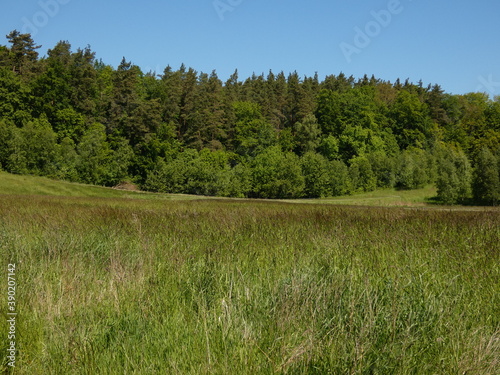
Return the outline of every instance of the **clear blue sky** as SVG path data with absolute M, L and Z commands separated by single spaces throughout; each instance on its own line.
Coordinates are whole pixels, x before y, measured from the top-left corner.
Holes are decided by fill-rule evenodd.
M 318 73 L 322 80 L 325 75 L 343 73 L 359 78 L 366 74 L 393 81 L 397 78 L 440 84 L 447 92 L 458 94 L 479 90 L 500 96 L 500 0 L 368 0 L 364 1 L 346 0 L 139 0 L 3 0 L 0 6 L 0 34 L 5 35 L 14 29 L 32 33 L 36 42 L 42 45 L 42 56 L 60 40 L 68 40 L 75 49 L 89 45 L 105 63 L 117 66 L 123 56 L 146 71 L 155 70 L 160 74 L 167 65 L 177 68 L 183 63 L 199 71 L 210 72 L 215 69 L 224 82 L 237 67 L 242 80 L 254 73 L 297 71 L 302 76 Z M 1 39 L 0 44 L 7 44 L 6 39 Z

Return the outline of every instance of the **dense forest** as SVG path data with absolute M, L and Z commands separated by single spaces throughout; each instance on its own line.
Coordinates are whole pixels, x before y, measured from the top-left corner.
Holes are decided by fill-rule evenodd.
M 42 175 L 58 179 L 110 186 L 129 180 L 150 191 L 240 197 L 285 198 L 337 196 L 382 188 L 413 189 L 436 183 L 439 201 L 448 204 L 462 203 L 495 204 L 500 203 L 500 98 L 490 99 L 485 93 L 447 94 L 440 86 L 396 80 L 394 83 L 367 76 L 357 79 L 342 74 L 326 76 L 322 82 L 318 77 L 302 77 L 296 72 L 288 74 L 271 72 L 240 79 L 236 70 L 226 82 L 220 80 L 215 71 L 209 74 L 182 66 L 176 71 L 168 65 L 163 72 L 145 72 L 124 58 L 116 69 L 98 60 L 89 47 L 73 51 L 69 42 L 61 41 L 41 58 L 31 35 L 14 31 L 7 35 L 7 45 L 0 45 L 0 168 L 11 173 Z

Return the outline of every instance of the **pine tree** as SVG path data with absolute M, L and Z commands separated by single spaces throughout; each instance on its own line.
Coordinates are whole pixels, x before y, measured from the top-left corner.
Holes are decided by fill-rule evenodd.
M 15 30 L 5 36 L 12 45 L 10 49 L 12 68 L 13 72 L 17 73 L 23 76 L 27 79 L 31 78 L 31 74 L 36 70 L 36 65 L 38 58 L 38 53 L 36 50 L 40 48 L 41 46 L 35 44 L 30 34 L 21 34 L 19 31 Z
M 200 118 L 197 124 L 198 128 L 194 135 L 199 149 L 206 147 L 213 149 L 223 149 L 222 142 L 226 139 L 227 135 L 224 131 L 223 121 L 224 113 L 223 107 L 222 84 L 214 70 L 210 76 L 202 74 L 200 78 L 199 97 L 199 112 Z
M 161 78 L 161 83 L 159 97 L 162 110 L 162 119 L 165 123 L 169 123 L 173 122 L 179 131 L 180 110 L 182 90 L 182 83 L 181 70 L 173 71 L 171 67 L 167 65 Z

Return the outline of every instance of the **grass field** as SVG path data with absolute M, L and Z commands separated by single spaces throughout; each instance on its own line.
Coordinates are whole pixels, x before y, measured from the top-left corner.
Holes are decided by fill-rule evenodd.
M 19 374 L 494 374 L 500 373 L 500 210 L 445 210 L 424 206 L 433 189 L 414 192 L 386 192 L 307 203 L 200 198 L 119 191 L 0 173 L 0 252 L 4 277 L 3 320 L 7 322 L 7 264 L 16 263 L 17 298 L 16 366 L 12 372 L 3 359 L 3 372 Z M 1 351 L 8 352 L 7 323 L 3 324 Z M 376 201 L 383 205 L 405 207 L 367 207 Z

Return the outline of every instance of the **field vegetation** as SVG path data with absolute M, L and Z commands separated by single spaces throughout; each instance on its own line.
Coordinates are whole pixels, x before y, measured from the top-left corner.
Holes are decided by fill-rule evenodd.
M 371 207 L 350 205 L 229 199 L 212 199 L 139 193 L 58 183 L 41 191 L 28 191 L 50 180 L 13 176 L 13 182 L 25 178 L 25 194 L 14 194 L 0 174 L 0 251 L 4 273 L 8 263 L 17 263 L 18 298 L 18 358 L 14 374 L 479 374 L 498 374 L 500 369 L 500 212 L 497 208 L 452 210 L 442 206 Z M 7 342 L 2 338 L 0 350 L 7 351 Z M 4 373 L 11 371 L 3 362 Z M 79 193 L 68 195 L 66 189 Z

